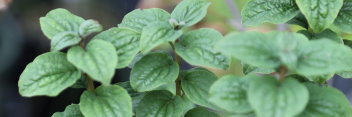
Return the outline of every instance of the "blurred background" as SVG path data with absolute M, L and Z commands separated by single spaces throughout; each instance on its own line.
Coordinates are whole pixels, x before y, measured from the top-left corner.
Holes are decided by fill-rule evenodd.
M 94 19 L 98 21 L 104 26 L 104 30 L 117 26 L 120 22 L 125 14 L 137 8 L 161 8 L 171 12 L 175 6 L 180 0 L 0 0 L 0 117 L 50 117 L 54 112 L 63 111 L 66 106 L 72 103 L 78 103 L 80 95 L 84 89 L 78 89 L 70 88 L 66 90 L 57 97 L 39 97 L 27 98 L 21 97 L 18 93 L 17 83 L 20 75 L 26 65 L 30 62 L 37 56 L 50 50 L 50 42 L 43 34 L 40 29 L 39 22 L 39 18 L 44 15 L 49 11 L 56 8 L 63 8 L 67 9 L 73 13 L 86 19 Z M 209 9 L 208 14 L 205 19 L 194 27 L 194 29 L 203 27 L 214 28 L 226 35 L 229 32 L 251 31 L 253 30 L 262 32 L 266 32 L 274 30 L 291 31 L 299 30 L 299 27 L 283 24 L 276 25 L 266 24 L 256 27 L 245 28 L 241 25 L 240 10 L 248 0 L 210 0 L 212 4 Z M 351 103 L 352 97 L 352 80 L 342 79 L 336 75 L 329 83 L 338 88 L 348 96 Z M 220 76 L 228 74 L 242 75 L 242 67 L 240 63 L 233 60 L 231 67 L 226 71 L 210 69 Z M 126 81 L 129 77 L 130 68 L 116 70 L 114 82 Z M 159 49 L 170 50 L 169 46 L 159 46 Z M 185 63 L 181 65 L 183 69 L 187 69 L 191 67 Z

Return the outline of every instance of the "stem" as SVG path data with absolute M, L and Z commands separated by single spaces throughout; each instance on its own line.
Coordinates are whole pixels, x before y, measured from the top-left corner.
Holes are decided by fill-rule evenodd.
M 89 77 L 89 75 L 85 74 L 86 78 L 87 88 L 87 90 L 92 91 L 94 91 L 95 90 L 94 83 L 92 79 L 92 78 Z
M 279 81 L 283 82 L 285 79 L 287 71 L 287 68 L 283 66 L 282 65 L 279 69 Z
M 169 42 L 169 43 L 173 50 L 173 55 L 174 53 L 176 63 L 180 66 L 182 63 L 182 61 L 181 57 L 176 54 L 175 47 L 173 43 L 171 42 Z M 181 85 L 181 79 L 178 75 L 178 77 L 175 82 L 176 84 L 176 95 L 181 96 L 182 95 L 181 90 L 182 90 Z
M 239 31 L 242 32 L 246 30 L 244 25 L 241 22 L 241 17 L 240 12 L 235 3 L 234 0 L 227 0 L 225 1 L 228 6 L 228 7 L 232 13 L 233 17 L 234 18 L 230 19 L 230 25 L 231 25 Z

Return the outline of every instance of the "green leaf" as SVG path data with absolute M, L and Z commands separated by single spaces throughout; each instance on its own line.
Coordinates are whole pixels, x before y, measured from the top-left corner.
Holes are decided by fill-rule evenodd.
M 176 84 L 173 80 L 173 82 L 167 83 L 156 88 L 153 90 L 164 90 L 168 91 L 174 95 L 176 95 Z
M 184 93 L 188 98 L 191 101 L 196 104 L 203 106 L 212 108 L 215 107 L 215 106 L 208 101 L 209 93 L 208 93 L 211 86 L 217 79 L 217 77 L 211 72 L 205 69 L 201 68 L 197 68 L 193 69 L 183 72 L 181 78 L 181 86 Z
M 165 53 L 157 52 L 153 52 L 155 53 L 150 53 L 142 57 L 135 65 L 132 69 L 130 79 L 131 85 L 136 91 L 141 92 L 149 91 L 154 90 L 163 85 L 167 84 L 176 80 L 179 72 L 179 67 L 177 63 L 172 60 L 172 58 Z
M 75 83 L 81 76 L 81 72 L 78 70 L 70 63 L 66 59 L 66 54 L 59 52 L 50 52 L 41 55 L 34 59 L 34 61 L 26 66 L 20 77 L 18 84 L 19 88 L 19 93 L 23 96 L 28 97 L 45 95 L 48 96 L 56 96 L 65 89 L 69 87 Z
M 121 24 L 118 25 L 118 27 L 123 27 L 132 29 L 140 33 L 142 32 L 143 28 L 150 24 L 154 23 L 167 22 L 168 22 L 170 18 L 170 14 L 167 12 L 161 9 L 157 8 L 152 8 L 150 9 L 146 9 L 140 10 L 142 9 L 137 9 L 127 14 L 123 19 L 121 23 Z
M 145 95 L 145 93 L 140 93 L 134 90 L 133 89 L 131 86 L 129 81 L 125 81 L 127 82 L 121 82 L 116 84 L 118 85 L 125 89 L 128 93 L 132 99 L 132 106 L 133 112 L 137 111 L 135 110 L 142 99 Z
M 79 105 L 77 104 L 72 104 L 68 106 L 67 106 L 64 111 L 65 112 L 57 112 L 52 115 L 52 117 L 84 117 L 80 110 Z
M 315 33 L 320 32 L 329 27 L 333 23 L 337 16 L 343 4 L 343 0 L 296 0 L 296 4 L 297 4 L 300 10 L 304 15 L 308 21 L 310 28 L 312 28 Z
M 216 49 L 223 53 L 223 54 L 235 57 L 243 62 L 252 66 L 267 69 L 272 69 L 277 67 L 281 65 L 284 65 L 291 69 L 295 69 L 298 56 L 296 54 L 301 45 L 308 42 L 308 39 L 301 34 L 284 32 L 271 32 L 267 34 L 264 34 L 256 32 L 248 32 L 244 33 L 233 33 L 227 36 L 216 45 Z
M 195 108 L 194 108 L 187 112 L 184 117 L 219 117 L 219 115 L 215 114 L 217 113 L 212 112 L 205 108 L 201 107 L 197 107 Z
M 242 13 L 242 23 L 245 25 L 250 26 L 254 26 L 267 22 L 277 24 L 281 24 L 286 22 L 290 20 L 299 14 L 299 10 L 294 0 L 251 0 L 251 1 L 247 3 L 247 5 L 243 8 Z
M 77 33 L 73 32 L 62 32 L 60 33 L 59 33 L 52 38 L 51 43 L 51 51 L 58 51 L 67 47 L 72 46 L 78 44 L 81 40 L 81 39 Z
M 344 72 L 340 72 L 336 74 L 340 76 L 340 77 L 347 78 L 352 78 L 352 71 L 342 71 Z
M 250 104 L 254 110 L 257 116 L 264 117 L 293 117 L 299 114 L 303 111 L 309 100 L 309 96 L 307 88 L 302 84 L 292 78 L 287 78 L 281 83 L 273 77 L 269 76 L 253 78 L 249 88 L 248 95 L 248 99 Z
M 200 29 L 186 33 L 182 38 L 180 41 L 175 44 L 176 53 L 180 56 L 187 62 L 193 65 L 211 67 L 226 69 L 229 67 L 230 61 L 230 57 L 228 57 L 220 53 L 214 51 L 214 44 L 223 38 L 222 34 L 215 30 L 211 29 L 203 28 L 205 29 Z
M 303 14 L 301 13 L 299 13 L 299 14 L 289 21 L 287 23 L 289 24 L 293 24 L 298 25 L 306 29 L 310 28 L 309 27 L 308 21 L 307 20 Z
M 221 78 L 212 85 L 209 92 L 209 98 L 208 100 L 219 107 L 229 112 L 238 113 L 247 113 L 252 111 L 252 109 L 248 101 L 247 100 L 247 93 L 249 86 L 249 76 L 241 78 L 235 76 L 229 75 Z
M 132 101 L 126 90 L 119 86 L 115 85 L 112 85 L 108 86 L 102 86 L 98 87 L 95 91 L 85 91 L 81 96 L 79 105 L 82 112 L 85 117 L 132 117 Z
M 253 73 L 256 74 L 269 74 L 275 72 L 275 70 L 273 69 L 268 69 L 255 67 L 244 63 L 242 63 L 242 66 L 243 72 L 245 75 Z
M 337 17 L 334 22 L 334 26 L 335 26 L 345 32 L 352 33 L 352 27 L 350 26 L 352 23 L 352 0 L 344 0 L 342 8 L 341 8 Z
M 298 53 L 299 57 L 299 61 L 297 67 L 296 72 L 302 75 L 308 76 L 321 75 L 332 73 L 340 72 L 352 69 L 352 60 L 352 50 L 348 47 L 334 42 L 330 40 L 325 39 L 321 39 L 319 40 L 315 40 L 311 41 L 300 48 L 299 52 Z
M 166 91 L 155 91 L 151 92 L 148 92 L 142 100 L 137 108 L 136 113 L 136 117 L 179 117 L 183 114 L 186 109 L 187 111 L 189 104 L 190 106 L 190 102 L 183 98 L 179 96 L 174 96 L 170 93 Z
M 311 76 L 307 76 L 305 77 L 311 81 L 313 81 L 319 83 L 324 83 L 328 80 L 332 78 L 333 78 L 334 74 L 335 73 L 331 73 L 329 74 L 315 75 Z
M 62 32 L 67 32 L 67 31 L 79 33 L 78 32 L 80 24 L 84 22 L 85 21 L 84 19 L 73 14 L 65 9 L 59 8 L 57 9 L 55 9 L 46 14 L 46 16 L 40 18 L 40 23 L 41 29 L 46 36 L 50 39 L 53 39 L 53 37 Z
M 94 37 L 93 39 L 99 39 L 104 40 L 110 42 L 115 46 L 117 55 L 118 55 L 118 63 L 116 67 L 117 68 L 123 68 L 129 65 L 136 56 L 139 51 L 139 46 L 140 34 L 132 30 L 125 28 L 112 28 L 99 34 Z
M 145 53 L 148 52 L 159 45 L 168 42 L 172 42 L 174 41 L 182 35 L 182 31 L 180 30 L 174 30 L 174 29 L 170 24 L 166 23 L 153 23 L 155 24 L 151 24 L 144 28 L 142 33 L 140 43 L 141 51 Z
M 184 24 L 180 26 L 187 26 L 185 27 L 191 26 L 197 23 L 203 19 L 206 16 L 208 7 L 212 3 L 205 1 L 207 0 L 183 0 L 182 2 L 178 4 L 171 14 L 171 18 L 175 20 L 180 24 Z
M 223 117 L 256 117 L 255 113 L 249 113 L 247 114 L 241 114 L 229 115 Z
M 79 69 L 86 73 L 93 79 L 100 82 L 104 85 L 109 85 L 113 76 L 115 72 L 115 68 L 117 64 L 117 56 L 115 48 L 111 43 L 101 40 L 93 40 L 88 43 L 88 44 L 85 49 L 82 48 L 78 46 L 73 47 L 68 50 L 68 54 L 67 55 L 68 61 L 69 61 Z
M 308 83 L 305 84 L 308 90 L 310 95 L 308 104 L 303 112 L 299 115 L 296 117 L 350 117 L 352 116 L 352 112 L 349 101 L 348 101 L 344 95 L 344 94 L 337 90 L 337 89 L 326 86 L 320 86 L 316 84 Z
M 340 36 L 335 32 L 329 29 L 327 29 L 319 33 L 315 33 L 313 34 L 306 30 L 301 30 L 297 32 L 300 33 L 304 35 L 311 40 L 327 39 L 334 41 L 340 44 L 343 44 L 344 43 L 342 37 Z
M 84 37 L 85 37 L 93 33 L 99 32 L 103 30 L 103 28 L 97 21 L 90 19 L 85 21 L 80 25 L 79 30 L 79 34 Z

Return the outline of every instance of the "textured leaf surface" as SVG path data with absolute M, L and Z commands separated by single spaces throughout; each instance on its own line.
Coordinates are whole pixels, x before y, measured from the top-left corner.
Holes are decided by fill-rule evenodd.
M 243 8 L 242 13 L 242 23 L 248 26 L 253 26 L 261 24 L 267 22 L 277 24 L 281 24 L 286 22 L 290 20 L 299 14 L 299 10 L 294 0 L 251 0 L 251 1 L 247 3 L 247 5 Z
M 180 23 L 182 22 L 186 24 L 183 26 L 191 26 L 197 23 L 203 19 L 206 15 L 207 11 L 208 6 L 209 8 L 210 3 L 205 0 L 183 0 L 182 2 L 178 4 L 171 14 L 171 18 L 176 20 L 179 24 Z
M 73 14 L 65 9 L 59 8 L 57 9 L 55 9 L 46 14 L 46 16 L 40 18 L 40 23 L 41 29 L 46 36 L 50 39 L 53 39 L 54 36 L 62 32 L 64 32 L 69 31 L 78 33 L 79 28 L 80 24 L 84 22 L 85 21 L 84 19 Z
M 337 89 L 326 86 L 320 86 L 316 84 L 308 83 L 305 84 L 308 90 L 310 95 L 308 104 L 303 112 L 299 115 L 296 117 L 351 117 L 352 115 L 352 111 L 348 101 L 344 95 L 344 94 L 337 90 Z
M 315 40 L 311 41 L 303 46 L 298 53 L 300 57 L 299 62 L 297 66 L 297 71 L 298 73 L 306 76 L 317 75 L 321 75 L 349 70 L 351 70 L 352 62 L 352 50 L 348 47 L 334 42 L 330 40 L 322 39 L 320 40 Z
M 194 65 L 212 67 L 224 69 L 228 69 L 230 62 L 230 58 L 218 52 L 215 52 L 214 47 L 215 43 L 222 39 L 223 37 L 220 33 L 215 30 L 211 29 L 200 29 L 198 30 L 192 31 L 183 35 L 182 40 L 175 45 L 176 51 L 176 53 L 189 63 Z
M 103 28 L 97 21 L 89 19 L 89 20 L 84 21 L 80 26 L 79 29 L 79 34 L 84 37 L 85 37 L 93 33 L 99 32 L 103 30 Z
M 80 110 L 79 105 L 77 104 L 72 104 L 68 106 L 67 106 L 64 111 L 65 112 L 57 112 L 52 115 L 52 117 L 84 117 Z
M 82 112 L 85 117 L 132 117 L 132 101 L 130 96 L 129 96 L 127 91 L 121 87 L 116 85 L 112 85 L 108 86 L 102 86 L 98 87 L 95 91 L 85 91 L 81 96 L 79 105 Z
M 209 94 L 208 93 L 211 86 L 217 79 L 217 77 L 211 72 L 205 69 L 201 68 L 196 68 L 184 72 L 181 77 L 182 77 L 181 84 L 182 89 L 189 100 L 196 104 L 201 105 L 207 107 L 215 107 L 207 100 L 209 96 Z
M 129 65 L 135 57 L 139 51 L 139 46 L 140 34 L 136 32 L 126 28 L 112 28 L 99 34 L 92 39 L 99 39 L 104 40 L 110 42 L 115 46 L 118 57 L 118 63 L 116 67 L 117 68 L 123 68 Z
M 215 114 L 217 113 L 212 112 L 205 108 L 201 107 L 197 107 L 195 108 L 194 108 L 187 112 L 184 117 L 219 117 L 219 115 Z
M 131 86 L 129 81 L 125 82 L 121 82 L 116 84 L 118 85 L 125 89 L 128 93 L 132 99 L 132 104 L 133 112 L 135 112 L 135 110 L 142 99 L 145 95 L 145 93 L 140 93 L 134 90 Z
M 53 37 L 51 41 L 51 51 L 58 51 L 67 47 L 78 44 L 81 40 L 81 39 L 77 33 L 73 32 L 62 32 L 58 34 Z
M 255 67 L 244 63 L 242 63 L 242 66 L 243 72 L 245 75 L 253 73 L 256 74 L 269 74 L 273 72 L 275 72 L 275 70 L 273 69 L 268 69 Z
M 141 50 L 141 51 L 145 53 L 148 52 L 159 45 L 167 42 L 171 42 L 174 41 L 182 35 L 182 31 L 180 30 L 174 30 L 174 29 L 170 24 L 166 23 L 153 23 L 155 24 L 151 24 L 144 28 L 142 33 L 140 42 Z
M 252 111 L 252 109 L 247 100 L 247 93 L 249 86 L 249 77 L 240 78 L 235 76 L 229 75 L 230 76 L 225 76 L 221 78 L 212 85 L 210 89 L 209 94 L 210 95 L 208 100 L 219 107 L 229 112 L 238 113 L 247 113 Z
M 34 61 L 26 66 L 25 70 L 21 73 L 20 79 L 18 83 L 19 89 L 19 93 L 23 96 L 27 97 L 44 95 L 49 96 L 56 96 L 65 89 L 69 87 L 75 83 L 81 76 L 81 72 L 77 69 L 70 63 L 66 59 L 66 54 L 59 52 L 50 52 L 41 55 L 37 57 Z
M 154 91 L 152 92 L 148 92 L 142 100 L 137 108 L 136 113 L 136 117 L 180 117 L 188 107 L 188 106 L 190 102 L 185 99 L 178 96 L 174 96 L 170 93 L 166 91 Z
M 144 27 L 148 25 L 153 23 L 168 22 L 170 18 L 170 14 L 167 12 L 161 9 L 157 8 L 153 8 L 149 9 L 145 9 L 141 10 L 142 9 L 137 9 L 127 14 L 123 19 L 121 23 L 121 24 L 118 25 L 118 27 L 123 27 L 132 29 L 140 33 L 141 33 Z
M 294 79 L 290 78 L 287 78 L 281 83 L 273 77 L 267 76 L 265 77 L 253 78 L 249 88 L 248 95 L 248 99 L 250 104 L 254 110 L 257 115 L 261 117 L 292 117 L 297 115 L 301 113 L 304 109 L 307 104 L 309 99 L 308 92 L 307 88 Z
M 300 33 L 304 35 L 308 38 L 312 40 L 327 39 L 334 41 L 340 44 L 343 44 L 344 43 L 342 37 L 340 36 L 335 32 L 329 29 L 327 29 L 319 33 L 315 33 L 313 34 L 306 30 L 301 30 L 297 32 Z
M 300 10 L 304 15 L 307 19 L 310 27 L 312 28 L 314 32 L 320 32 L 329 27 L 333 23 L 339 12 L 343 4 L 343 0 L 296 0 L 296 2 Z
M 68 50 L 68 54 L 67 57 L 70 62 L 78 68 L 89 75 L 89 76 L 95 80 L 100 82 L 105 85 L 109 85 L 113 76 L 115 72 L 115 68 L 117 64 L 117 56 L 115 48 L 111 43 L 101 40 L 93 40 L 88 43 L 88 44 L 85 49 L 82 48 L 78 46 L 73 47 Z
M 165 53 L 157 52 L 153 53 L 151 53 L 144 56 L 138 61 L 132 69 L 130 79 L 131 85 L 135 90 L 139 92 L 150 91 L 155 89 L 163 85 L 167 84 L 176 80 L 179 72 L 179 68 L 178 64 L 173 61 L 172 58 Z
M 352 33 L 352 27 L 350 26 L 352 23 L 352 0 L 344 0 L 343 5 L 337 17 L 334 22 L 334 25 L 340 29 L 345 32 Z

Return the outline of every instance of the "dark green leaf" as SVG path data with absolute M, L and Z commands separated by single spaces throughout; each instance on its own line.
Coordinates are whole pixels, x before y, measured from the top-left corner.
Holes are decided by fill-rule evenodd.
M 219 117 L 219 115 L 215 114 L 217 113 L 212 112 L 205 108 L 201 107 L 198 107 L 194 108 L 187 112 L 185 116 L 183 117 Z
M 82 112 L 85 117 L 132 117 L 132 101 L 126 90 L 119 86 L 115 85 L 112 85 L 108 86 L 102 86 L 98 87 L 95 91 L 85 91 L 81 96 L 79 105 Z
M 275 70 L 273 69 L 268 69 L 255 67 L 244 63 L 242 63 L 243 74 L 244 73 L 246 75 L 251 73 L 258 74 L 269 74 L 273 72 L 275 72 Z
M 70 63 L 66 60 L 66 54 L 59 52 L 50 52 L 41 55 L 36 58 L 33 62 L 27 65 L 25 69 L 22 73 L 19 80 L 18 84 L 19 88 L 19 93 L 23 96 L 27 97 L 44 95 L 49 96 L 56 96 L 65 89 L 69 87 L 75 83 L 81 76 L 81 72 L 77 69 Z
M 52 115 L 52 117 L 84 117 L 80 110 L 79 105 L 77 104 L 72 104 L 68 106 L 67 106 L 64 111 L 65 112 L 57 112 Z
M 178 43 L 177 42 L 175 46 L 176 50 L 176 53 L 180 56 L 187 62 L 193 65 L 211 67 L 226 69 L 229 67 L 230 61 L 230 57 L 225 56 L 220 53 L 214 51 L 214 44 L 223 38 L 222 34 L 212 29 L 208 29 L 204 28 L 186 33 Z
M 182 2 L 178 4 L 171 14 L 171 18 L 175 20 L 182 26 L 191 26 L 197 23 L 203 19 L 206 16 L 207 12 L 207 8 L 209 7 L 210 3 L 205 0 L 183 0 Z
M 115 48 L 111 43 L 101 40 L 93 40 L 88 43 L 88 44 L 85 49 L 81 48 L 80 46 L 76 46 L 69 49 L 68 52 L 67 56 L 68 60 L 69 61 L 74 65 L 81 70 L 86 73 L 93 79 L 100 82 L 105 85 L 109 85 L 113 76 L 115 72 L 115 68 L 117 64 L 117 56 Z
M 307 18 L 310 28 L 312 28 L 315 33 L 320 32 L 329 27 L 333 23 L 339 12 L 343 4 L 343 0 L 296 0 L 296 2 L 300 10 L 304 15 Z
M 303 14 L 299 13 L 299 14 L 289 21 L 286 23 L 291 24 L 295 24 L 307 29 L 308 29 L 309 25 L 307 20 Z
M 133 89 L 131 86 L 129 81 L 125 82 L 121 82 L 116 84 L 124 88 L 128 93 L 132 99 L 132 102 L 133 112 L 137 111 L 135 110 L 142 99 L 145 95 L 145 93 L 140 93 L 134 90 Z
M 81 40 L 81 39 L 77 33 L 73 32 L 61 32 L 54 36 L 53 37 L 51 41 L 51 51 L 58 51 L 67 47 L 78 44 Z
M 352 33 L 352 27 L 350 26 L 352 23 L 352 0 L 344 0 L 343 5 L 337 17 L 334 22 L 334 26 L 335 26 L 345 32 Z

